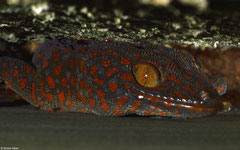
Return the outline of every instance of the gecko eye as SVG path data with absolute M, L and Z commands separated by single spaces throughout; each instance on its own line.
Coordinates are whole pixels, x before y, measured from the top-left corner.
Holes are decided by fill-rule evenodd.
M 159 77 L 159 75 L 157 71 L 154 67 L 155 66 L 153 66 L 149 64 L 145 64 L 141 63 L 139 64 L 135 64 L 133 67 L 133 74 L 135 78 L 138 83 L 139 84 L 145 87 L 152 88 L 156 87 L 158 83 Z

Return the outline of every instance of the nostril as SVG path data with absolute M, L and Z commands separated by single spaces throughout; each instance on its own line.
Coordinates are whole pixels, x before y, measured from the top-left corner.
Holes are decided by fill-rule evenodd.
M 209 98 L 209 92 L 205 90 L 204 90 L 200 92 L 200 100 L 205 101 Z
M 207 90 L 203 90 L 199 93 L 199 97 L 200 103 L 201 105 L 211 107 L 215 107 L 217 106 L 219 102 L 217 101 L 216 97 L 215 97 Z

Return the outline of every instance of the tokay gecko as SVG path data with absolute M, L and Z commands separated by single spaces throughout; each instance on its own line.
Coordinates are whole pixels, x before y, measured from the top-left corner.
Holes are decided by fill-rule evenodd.
M 230 109 L 225 102 L 219 97 L 226 92 L 227 86 L 226 81 L 217 76 L 204 72 L 200 65 L 200 61 L 188 53 L 158 45 L 153 45 L 110 41 L 82 40 L 62 38 L 53 40 L 49 39 L 36 49 L 32 60 L 33 65 L 15 58 L 5 57 L 0 57 L 0 82 L 4 81 L 7 86 L 13 90 L 28 102 L 37 108 L 50 111 L 90 112 L 102 116 L 120 116 L 130 114 L 134 114 L 148 116 L 164 116 L 178 118 L 192 118 L 213 115 L 220 111 Z

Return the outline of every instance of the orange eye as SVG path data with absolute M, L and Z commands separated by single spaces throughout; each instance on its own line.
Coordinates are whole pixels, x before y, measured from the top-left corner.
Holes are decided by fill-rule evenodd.
M 140 85 L 150 88 L 153 88 L 157 86 L 158 82 L 159 76 L 156 70 L 152 65 L 148 64 L 144 64 L 140 63 L 141 64 L 137 64 L 133 66 L 133 73 L 136 80 Z

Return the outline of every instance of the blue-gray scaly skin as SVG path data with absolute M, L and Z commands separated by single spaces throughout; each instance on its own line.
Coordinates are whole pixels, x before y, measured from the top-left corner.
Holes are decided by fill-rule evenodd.
M 199 61 L 189 54 L 178 50 L 156 45 L 152 45 L 121 42 L 111 42 L 92 40 L 85 40 L 67 39 L 64 38 L 56 40 L 46 40 L 35 52 L 33 59 L 34 67 L 18 59 L 6 57 L 0 57 L 0 81 L 4 81 L 9 87 L 15 91 L 27 101 L 38 108 L 51 111 L 60 110 L 64 111 L 87 112 L 91 112 L 99 115 L 116 116 L 130 114 L 177 117 L 184 118 L 200 117 L 214 114 L 220 110 L 222 106 L 220 96 L 226 92 L 226 82 L 221 78 L 207 74 L 202 69 Z M 138 80 L 137 75 L 143 73 L 140 71 L 136 73 L 134 69 L 137 66 L 147 66 L 147 70 L 151 70 L 158 77 L 151 79 L 151 72 L 146 70 L 144 79 L 153 80 L 155 84 L 152 88 L 141 84 Z M 220 86 L 222 90 L 217 90 Z

